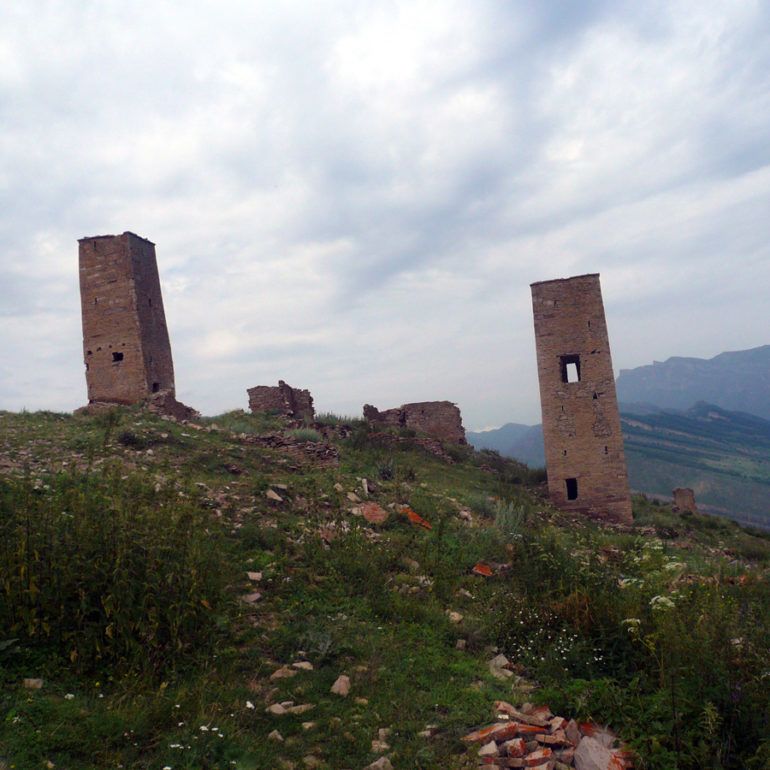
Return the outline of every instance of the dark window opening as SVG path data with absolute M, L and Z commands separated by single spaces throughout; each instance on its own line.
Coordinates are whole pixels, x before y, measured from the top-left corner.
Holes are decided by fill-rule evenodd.
M 152 392 L 155 393 L 159 392 L 160 388 L 160 386 L 158 382 L 153 382 L 152 385 Z
M 566 482 L 567 500 L 576 500 L 578 497 L 578 483 L 576 478 L 569 478 L 565 480 Z
M 566 355 L 560 357 L 562 381 L 566 383 L 575 383 L 580 381 L 581 372 L 580 371 L 580 355 Z
M 565 448 L 563 451 L 563 456 L 567 456 L 567 451 Z
M 94 304 L 97 305 L 98 303 L 98 298 L 94 298 Z
M 123 360 L 125 355 L 121 352 L 113 352 L 112 355 L 112 361 L 115 362 L 119 362 Z
M 591 326 L 591 324 L 590 320 L 586 323 L 588 324 L 588 328 L 592 327 Z
M 595 391 L 593 394 L 593 400 L 598 400 L 598 395 Z
M 608 454 L 608 446 L 605 446 L 604 449 L 604 453 L 607 454 Z
M 87 353 L 88 356 L 92 355 L 92 351 L 90 350 L 88 350 Z
M 150 298 L 148 298 L 148 306 L 152 307 L 152 299 Z

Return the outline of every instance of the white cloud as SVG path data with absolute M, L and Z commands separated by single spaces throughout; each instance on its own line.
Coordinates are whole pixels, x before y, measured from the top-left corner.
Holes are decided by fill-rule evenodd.
M 770 20 L 762 4 L 672 3 L 501 4 L 490 1 L 246 3 L 216 0 L 56 5 L 34 0 L 0 8 L 0 286 L 3 353 L 0 359 L 0 408 L 74 408 L 86 398 L 80 347 L 76 238 L 131 229 L 156 242 L 180 397 L 209 413 L 246 404 L 245 388 L 282 379 L 312 390 L 319 408 L 358 414 L 365 400 L 385 407 L 412 400 L 447 397 L 460 403 L 468 426 L 539 420 L 529 288 L 531 281 L 601 271 L 616 366 L 635 366 L 673 354 L 709 355 L 768 342 L 760 325 L 770 270 L 768 250 Z

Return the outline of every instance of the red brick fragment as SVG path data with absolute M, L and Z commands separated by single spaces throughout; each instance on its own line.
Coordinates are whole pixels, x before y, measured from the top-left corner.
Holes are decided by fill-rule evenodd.
M 494 575 L 492 568 L 485 562 L 480 561 L 472 568 L 472 572 L 475 574 L 486 577 L 490 577 Z
M 432 529 L 432 525 L 409 507 L 406 507 L 403 511 L 407 516 L 410 522 L 417 525 L 429 530 Z

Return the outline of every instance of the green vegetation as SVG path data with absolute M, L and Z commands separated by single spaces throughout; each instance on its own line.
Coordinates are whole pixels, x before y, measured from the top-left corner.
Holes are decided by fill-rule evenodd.
M 459 738 L 492 718 L 494 699 L 547 701 L 559 714 L 608 723 L 640 753 L 639 768 L 768 768 L 770 605 L 770 539 L 720 519 L 678 514 L 641 497 L 635 500 L 636 525 L 626 530 L 568 522 L 541 499 L 543 475 L 491 452 L 452 451 L 453 464 L 435 457 L 403 435 L 395 443 L 369 433 L 361 422 L 337 442 L 339 465 L 319 461 L 296 446 L 287 453 L 255 445 L 254 434 L 290 431 L 280 419 L 233 412 L 186 426 L 133 410 L 120 409 L 94 417 L 49 414 L 0 414 L 0 767 L 129 768 L 272 768 L 314 756 L 320 768 L 361 768 L 379 756 L 370 745 L 381 727 L 391 729 L 388 754 L 395 768 L 472 768 L 477 763 Z M 366 497 L 362 480 L 389 518 L 379 525 L 366 522 L 353 496 Z M 499 650 L 514 662 L 520 675 L 504 681 L 493 678 L 486 663 Z M 283 702 L 313 708 L 276 717 L 266 706 Z M 352 681 L 347 698 L 329 693 L 332 684 L 344 672 Z M 490 578 L 471 572 L 479 560 L 494 567 Z M 45 679 L 39 691 L 21 686 L 27 676 Z M 410 520 L 405 505 L 431 525 L 430 530 Z M 296 674 L 271 679 L 284 666 Z M 267 738 L 278 729 L 282 742 Z

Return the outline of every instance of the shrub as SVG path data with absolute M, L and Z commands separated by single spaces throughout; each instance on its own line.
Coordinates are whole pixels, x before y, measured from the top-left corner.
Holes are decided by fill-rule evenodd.
M 221 540 L 208 529 L 208 515 L 170 490 L 157 490 L 137 476 L 125 478 L 117 468 L 98 479 L 84 475 L 60 475 L 47 481 L 45 486 L 28 481 L 5 480 L 0 483 L 0 624 L 20 645 L 52 649 L 83 671 L 109 664 L 112 669 L 160 673 L 208 649 L 218 637 L 220 627 L 226 623 L 230 607 L 225 590 L 229 567 Z
M 286 431 L 286 435 L 300 441 L 307 441 L 316 442 L 322 440 L 322 436 L 317 430 L 310 428 L 300 428 Z

